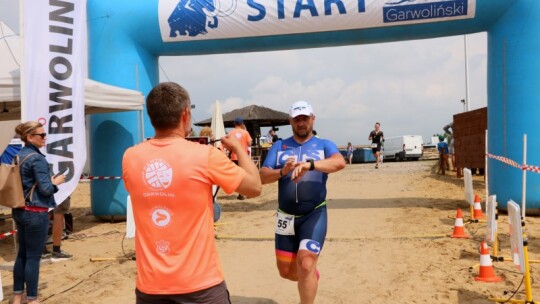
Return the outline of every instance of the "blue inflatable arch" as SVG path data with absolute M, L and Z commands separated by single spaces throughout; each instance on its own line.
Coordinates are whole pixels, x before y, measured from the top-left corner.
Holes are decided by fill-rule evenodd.
M 505 156 L 522 163 L 522 134 L 528 134 L 528 163 L 540 166 L 540 132 L 540 101 L 540 5 L 537 0 L 163 0 L 156 1 L 99 0 L 88 0 L 89 50 L 90 78 L 114 85 L 139 90 L 146 94 L 159 82 L 158 56 L 229 53 L 367 44 L 458 35 L 488 31 L 488 123 L 489 135 L 488 150 L 493 154 Z M 96 176 L 121 175 L 121 159 L 124 151 L 138 141 L 136 113 L 94 115 L 89 120 L 91 139 L 91 174 Z M 93 180 L 91 197 L 93 214 L 99 217 L 124 216 L 127 193 L 121 181 L 102 182 Z M 497 194 L 499 202 L 505 207 L 507 199 L 521 200 L 521 171 L 489 159 L 489 192 Z M 540 175 L 528 174 L 527 209 L 540 209 Z M 153 136 L 153 130 L 146 116 L 146 136 Z

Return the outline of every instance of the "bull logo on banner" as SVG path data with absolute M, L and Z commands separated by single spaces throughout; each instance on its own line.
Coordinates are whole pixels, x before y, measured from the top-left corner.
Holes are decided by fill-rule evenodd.
M 222 0 L 181 0 L 175 7 L 168 20 L 170 31 L 169 37 L 177 37 L 177 35 L 194 37 L 200 34 L 204 35 L 208 33 L 207 26 L 212 29 L 216 29 L 218 26 L 218 16 L 223 17 L 231 15 L 237 7 L 237 0 L 227 0 L 230 2 L 230 6 L 226 11 L 222 11 L 220 8 Z

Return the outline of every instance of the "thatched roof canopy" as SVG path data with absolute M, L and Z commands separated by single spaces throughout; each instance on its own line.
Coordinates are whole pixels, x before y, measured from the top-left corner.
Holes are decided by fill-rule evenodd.
M 289 125 L 289 120 L 288 122 L 289 114 L 261 106 L 255 105 L 251 105 L 243 108 L 237 109 L 223 114 L 223 120 L 226 128 L 230 128 L 234 127 L 234 119 L 240 116 L 242 117 L 246 126 L 253 124 L 258 125 L 258 127 L 270 127 L 274 126 Z M 209 126 L 211 123 L 211 118 L 209 118 L 196 123 L 194 124 L 198 126 Z

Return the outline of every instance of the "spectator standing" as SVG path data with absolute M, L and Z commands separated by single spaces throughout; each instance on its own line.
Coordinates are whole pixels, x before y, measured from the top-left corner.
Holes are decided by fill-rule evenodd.
M 455 164 L 455 157 L 454 146 L 453 131 L 452 133 L 453 127 L 453 122 L 451 122 L 442 128 L 444 130 L 447 137 L 448 143 L 448 156 L 450 160 L 452 167 L 452 171 L 457 171 Z
M 351 142 L 348 142 L 346 154 L 346 158 L 347 158 L 349 164 L 352 164 L 353 155 L 354 149 L 353 144 L 352 146 Z
M 448 150 L 448 145 L 444 140 L 444 136 L 440 135 L 442 136 L 439 136 L 439 144 L 438 142 L 437 147 L 439 154 L 439 169 L 438 173 L 440 173 L 445 176 L 445 171 L 447 166 L 449 149 Z
M 276 142 L 279 138 L 274 129 L 275 128 L 271 128 L 268 133 L 266 138 L 266 142 L 270 144 L 272 144 Z
M 57 206 L 52 210 L 53 218 L 52 237 L 53 247 L 51 255 L 51 259 L 53 262 L 58 261 L 71 259 L 72 255 L 62 250 L 61 249 L 61 242 L 64 235 L 65 221 L 65 215 L 69 213 L 71 202 L 70 197 L 69 197 Z
M 49 221 L 48 209 L 56 207 L 54 195 L 58 190 L 57 186 L 65 182 L 65 175 L 52 175 L 47 161 L 39 149 L 45 146 L 47 134 L 41 123 L 30 121 L 18 125 L 15 130 L 25 145 L 17 154 L 21 162 L 20 170 L 24 194 L 26 199 L 25 207 L 12 209 L 13 218 L 17 227 L 18 251 L 13 270 L 13 304 L 22 304 L 23 294 L 26 286 L 27 303 L 34 304 L 39 303 L 38 292 L 40 261 L 47 236 Z
M 137 274 L 135 295 L 137 304 L 170 303 L 231 304 L 230 298 L 219 261 L 214 232 L 211 189 L 213 184 L 217 184 L 227 193 L 237 192 L 254 197 L 261 193 L 261 182 L 256 167 L 239 141 L 228 135 L 221 139 L 222 145 L 237 155 L 238 166 L 230 161 L 225 154 L 210 145 L 203 145 L 184 139 L 191 131 L 191 110 L 189 94 L 184 88 L 175 83 L 168 82 L 159 84 L 149 92 L 146 103 L 148 114 L 155 131 L 155 137 L 128 149 L 124 155 L 122 163 L 123 177 L 126 188 L 131 196 L 136 227 L 135 241 Z
M 233 130 L 229 132 L 229 136 L 234 139 L 238 140 L 240 142 L 241 146 L 248 155 L 250 155 L 250 150 L 252 143 L 252 139 L 244 124 L 243 117 L 236 117 L 234 123 L 235 126 Z M 231 159 L 234 163 L 238 164 L 238 158 L 236 153 L 233 150 L 231 154 Z M 239 193 L 237 199 L 243 200 L 247 197 Z

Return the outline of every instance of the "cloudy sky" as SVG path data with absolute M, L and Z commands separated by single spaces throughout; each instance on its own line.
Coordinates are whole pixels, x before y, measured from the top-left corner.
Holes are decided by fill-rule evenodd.
M 386 137 L 414 134 L 422 135 L 425 142 L 429 142 L 433 134 L 442 132 L 442 127 L 452 120 L 452 116 L 463 111 L 461 100 L 465 98 L 465 63 L 463 35 L 445 38 L 367 45 L 270 52 L 174 57 L 161 57 L 160 62 L 161 68 L 160 81 L 174 81 L 187 88 L 196 107 L 193 112 L 194 122 L 211 117 L 212 105 L 216 100 L 220 100 L 224 112 L 252 104 L 261 105 L 286 112 L 290 104 L 297 100 L 307 100 L 312 103 L 316 117 L 315 128 L 321 137 L 332 139 L 337 145 L 344 145 L 349 141 L 356 145 L 368 143 L 367 137 L 376 121 L 380 122 Z M 471 110 L 483 107 L 487 105 L 486 74 L 487 70 L 486 33 L 468 35 L 468 48 Z M 0 0 L 0 19 L 18 33 L 18 0 Z M 282 126 L 278 133 L 281 137 L 290 136 L 290 126 Z

